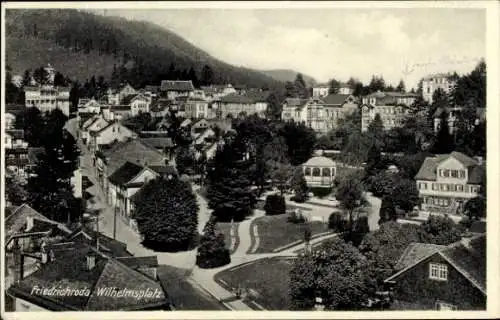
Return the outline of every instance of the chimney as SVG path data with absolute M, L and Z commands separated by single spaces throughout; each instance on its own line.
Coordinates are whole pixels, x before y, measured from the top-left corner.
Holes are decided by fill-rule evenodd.
M 96 263 L 96 255 L 94 253 L 90 252 L 89 252 L 86 257 L 86 260 L 87 270 L 91 270 L 95 267 Z
M 27 219 L 26 228 L 26 232 L 30 231 L 33 228 L 34 224 L 34 220 L 32 216 L 28 216 Z

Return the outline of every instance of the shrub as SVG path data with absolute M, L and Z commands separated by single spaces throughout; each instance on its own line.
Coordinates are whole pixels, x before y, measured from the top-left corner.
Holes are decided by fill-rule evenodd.
M 196 258 L 196 264 L 201 268 L 215 268 L 229 264 L 231 260 L 229 250 L 225 247 L 224 235 L 220 233 L 216 234 L 215 229 L 215 219 L 211 218 L 205 227 L 204 233 L 200 241 L 200 245 L 198 249 L 198 254 Z
M 276 215 L 285 214 L 286 212 L 286 205 L 284 197 L 280 195 L 268 195 L 266 199 L 266 203 L 264 207 L 264 209 L 266 213 L 266 215 Z
M 332 188 L 328 187 L 329 188 L 319 187 L 312 187 L 314 188 L 310 188 L 310 193 L 311 191 L 314 195 L 315 196 L 319 198 L 323 198 L 329 196 L 332 192 L 333 191 Z
M 304 203 L 307 199 L 307 195 L 298 194 L 300 195 L 295 195 L 290 198 L 290 200 L 298 203 Z
M 289 222 L 298 224 L 299 223 L 305 223 L 307 220 L 305 216 L 298 210 L 291 210 L 290 212 L 289 210 L 289 215 L 287 219 L 288 221 Z
M 328 227 L 331 229 L 335 232 L 342 232 L 346 231 L 348 223 L 343 214 L 339 212 L 334 212 L 329 216 Z

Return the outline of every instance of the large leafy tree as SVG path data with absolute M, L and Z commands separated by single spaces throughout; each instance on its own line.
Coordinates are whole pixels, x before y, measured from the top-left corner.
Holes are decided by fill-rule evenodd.
M 263 152 L 263 157 L 264 155 L 267 170 L 270 178 L 274 186 L 278 188 L 283 193 L 285 187 L 287 182 L 291 176 L 293 172 L 293 168 L 289 163 L 288 156 L 288 152 L 286 142 L 284 138 L 280 136 L 275 136 L 269 143 L 265 145 Z
M 240 142 L 227 139 L 224 145 L 216 151 L 215 156 L 208 169 L 207 176 L 208 183 L 207 196 L 209 200 L 209 206 L 213 211 L 214 216 L 220 221 L 229 221 L 233 220 L 240 221 L 250 214 L 255 203 L 255 196 L 251 189 L 250 168 L 250 162 L 245 158 L 244 145 Z
M 337 185 L 335 189 L 335 198 L 340 202 L 340 206 L 344 211 L 348 218 L 348 223 L 347 227 L 348 233 L 354 232 L 356 228 L 356 224 L 358 220 L 363 207 L 365 207 L 368 203 L 364 196 L 364 188 L 359 173 L 355 171 L 348 172 L 343 175 L 338 175 L 336 178 Z
M 394 204 L 392 201 L 391 197 L 385 195 L 382 199 L 381 203 L 381 207 L 379 212 L 380 218 L 378 223 L 380 224 L 384 223 L 388 221 L 396 221 L 397 219 L 397 215 Z
M 476 197 L 471 199 L 466 202 L 464 207 L 464 211 L 471 220 L 474 219 L 486 218 L 486 198 L 482 196 L 478 196 Z
M 374 141 L 379 147 L 383 147 L 384 137 L 385 136 L 384 127 L 381 117 L 379 113 L 377 113 L 374 118 L 370 123 L 367 129 L 367 135 L 374 139 Z
M 185 174 L 190 174 L 194 173 L 196 164 L 194 152 L 187 146 L 182 146 L 178 148 L 175 160 L 177 171 L 178 171 L 180 175 Z
M 302 74 L 300 73 L 299 72 L 296 76 L 294 83 L 294 84 L 296 91 L 297 97 L 305 99 L 309 97 L 309 92 L 306 84 Z
M 385 279 L 394 273 L 394 267 L 405 249 L 413 242 L 420 242 L 420 226 L 412 224 L 401 224 L 395 221 L 390 221 L 381 224 L 379 229 L 368 233 L 363 239 L 358 248 L 363 255 L 367 258 L 370 263 L 370 267 L 366 270 L 370 277 L 376 280 L 380 286 Z
M 267 98 L 266 100 L 268 104 L 267 110 L 266 111 L 268 118 L 276 120 L 281 119 L 282 105 L 278 95 L 276 92 L 271 92 Z
M 43 116 L 38 108 L 28 108 L 16 117 L 15 128 L 24 130 L 24 137 L 29 146 L 34 147 L 38 147 L 42 146 L 43 142 L 44 130 L 45 126 Z
M 312 156 L 316 142 L 316 136 L 314 131 L 303 124 L 299 124 L 291 122 L 285 124 L 280 130 L 279 134 L 285 138 L 286 144 L 288 148 L 288 156 L 292 165 L 297 165 L 301 164 L 305 162 Z
M 339 92 L 340 87 L 340 83 L 339 81 L 335 79 L 331 79 L 329 83 L 329 94 L 338 94 Z
M 301 255 L 295 261 L 290 274 L 290 282 L 291 310 L 309 310 L 313 308 L 316 296 L 322 298 L 326 310 L 336 310 L 343 311 L 362 310 L 367 301 L 375 292 L 374 282 L 367 275 L 368 261 L 353 245 L 345 243 L 342 239 L 336 239 L 324 243 L 309 254 Z
M 455 242 L 461 239 L 463 231 L 460 225 L 455 223 L 452 219 L 446 216 L 430 215 L 427 221 L 422 224 L 421 236 L 421 242 L 437 244 L 442 245 L 447 245 Z
M 230 253 L 225 244 L 223 233 L 216 233 L 216 219 L 211 218 L 205 226 L 203 235 L 200 240 L 196 262 L 197 265 L 201 268 L 216 268 L 231 263 Z
M 141 189 L 139 198 L 133 216 L 137 222 L 139 231 L 144 240 L 144 245 L 158 250 L 171 251 L 180 251 L 189 249 L 192 245 L 197 237 L 198 213 L 199 208 L 189 182 L 182 181 L 176 175 L 167 177 L 155 179 L 147 184 Z
M 303 173 L 302 167 L 298 166 L 294 171 L 294 173 L 291 182 L 291 186 L 294 192 L 294 200 L 298 202 L 303 202 L 307 200 L 308 194 L 308 190 L 307 183 L 304 176 L 304 171 Z

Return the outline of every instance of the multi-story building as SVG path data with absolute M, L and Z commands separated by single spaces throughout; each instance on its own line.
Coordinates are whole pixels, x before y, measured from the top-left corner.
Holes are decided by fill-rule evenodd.
M 192 81 L 182 81 L 162 80 L 160 88 L 161 93 L 164 98 L 173 99 L 180 97 L 189 97 L 193 95 L 194 91 L 194 87 Z
M 139 93 L 129 84 L 127 83 L 123 84 L 121 84 L 118 88 L 112 89 L 113 88 L 108 89 L 107 96 L 108 104 L 113 105 L 118 105 L 122 104 L 125 97 Z
M 408 112 L 408 107 L 413 104 L 418 95 L 411 93 L 389 92 L 382 92 L 378 91 L 362 98 L 362 131 L 368 130 L 368 126 L 375 118 L 377 114 L 379 114 L 384 126 L 385 131 L 402 125 L 404 119 Z
M 461 211 L 466 201 L 477 196 L 484 182 L 485 174 L 485 167 L 482 162 L 482 159 L 474 159 L 459 152 L 453 152 L 450 154 L 438 155 L 426 158 L 415 178 L 420 197 L 422 202 L 421 205 L 422 210 L 427 211 L 446 212 L 453 213 Z
M 69 116 L 69 103 L 70 87 L 56 87 L 51 84 L 43 84 L 45 85 L 29 86 L 24 86 L 25 97 L 25 101 L 26 107 L 34 107 L 38 108 L 42 112 L 49 112 L 56 109 L 60 109 L 65 115 Z
M 354 90 L 346 83 L 341 83 L 338 92 L 340 94 L 353 94 Z
M 224 96 L 213 102 L 212 106 L 218 119 L 222 119 L 230 117 L 234 118 L 245 115 L 257 114 L 260 116 L 265 116 L 268 104 L 267 100 L 268 92 L 248 92 L 244 95 L 234 94 Z
M 329 85 L 327 84 L 323 84 L 319 85 L 315 85 L 312 89 L 312 96 L 315 98 L 319 98 L 327 96 L 329 93 Z
M 185 114 L 187 117 L 194 118 L 208 118 L 209 116 L 208 108 L 209 104 L 206 100 L 202 98 L 192 97 L 187 100 L 185 106 Z
M 293 98 L 285 100 L 282 111 L 282 121 L 291 121 L 303 123 L 314 130 L 319 133 L 324 133 L 333 129 L 337 126 L 338 120 L 343 118 L 348 114 L 359 111 L 355 97 L 351 95 L 332 94 L 322 98 L 313 98 L 306 100 Z
M 456 82 L 452 74 L 446 73 L 448 74 L 439 73 L 441 74 L 436 74 L 430 75 L 422 79 L 422 93 L 423 99 L 429 103 L 432 103 L 433 95 L 436 90 L 441 89 L 447 94 L 451 92 L 455 86 Z

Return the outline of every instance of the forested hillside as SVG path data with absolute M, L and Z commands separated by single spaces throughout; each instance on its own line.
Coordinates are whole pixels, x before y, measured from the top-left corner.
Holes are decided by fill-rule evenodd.
M 58 70 L 81 82 L 93 76 L 113 77 L 117 80 L 126 80 L 137 86 L 146 83 L 156 84 L 163 79 L 196 77 L 201 82 L 245 84 L 249 86 L 278 88 L 283 86 L 280 82 L 255 70 L 232 66 L 214 58 L 174 33 L 148 22 L 130 21 L 121 18 L 101 16 L 86 12 L 74 10 L 53 9 L 49 10 L 6 10 L 6 61 L 15 74 L 21 74 L 27 69 L 32 69 L 49 62 Z

